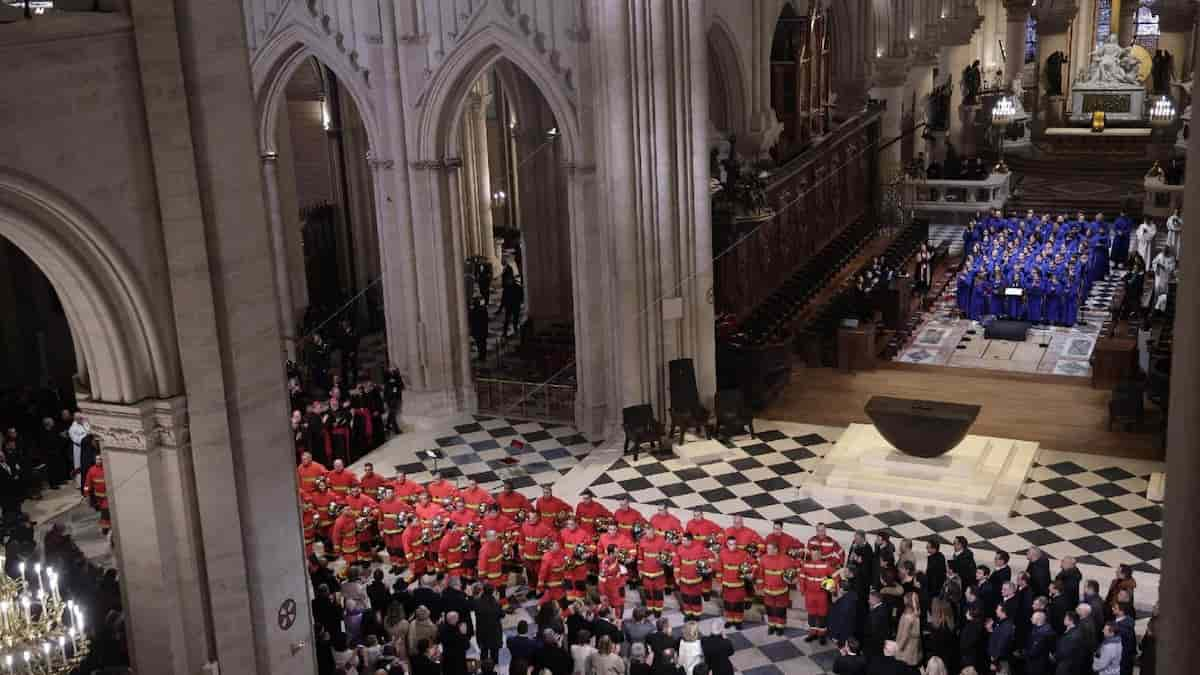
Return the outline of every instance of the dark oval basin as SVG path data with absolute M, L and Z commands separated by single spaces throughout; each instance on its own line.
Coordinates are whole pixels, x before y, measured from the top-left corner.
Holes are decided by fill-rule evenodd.
M 868 402 L 865 411 L 883 437 L 901 452 L 916 457 L 931 458 L 940 456 L 951 450 L 962 441 L 981 410 L 981 406 L 946 402 L 928 401 L 881 396 L 874 396 Z

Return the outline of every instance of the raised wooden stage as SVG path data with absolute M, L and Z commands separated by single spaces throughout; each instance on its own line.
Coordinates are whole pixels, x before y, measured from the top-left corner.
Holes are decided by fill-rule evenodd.
M 1109 392 L 1090 388 L 1088 379 L 881 362 L 877 370 L 846 374 L 829 368 L 797 369 L 778 399 L 758 416 L 769 419 L 844 427 L 853 422 L 870 423 L 863 409 L 871 396 L 879 395 L 947 401 L 982 405 L 982 410 L 970 433 L 1039 442 L 1043 448 L 1142 459 L 1163 459 L 1157 434 L 1150 432 L 1158 426 L 1159 412 L 1148 403 L 1145 427 L 1138 432 L 1107 431 Z

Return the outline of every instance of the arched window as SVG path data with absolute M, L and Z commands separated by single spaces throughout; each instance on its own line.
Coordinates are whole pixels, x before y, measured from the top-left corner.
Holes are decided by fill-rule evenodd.
M 1030 63 L 1037 60 L 1037 53 L 1038 39 L 1036 19 L 1031 15 L 1027 20 L 1025 34 L 1025 42 L 1024 63 Z
M 1112 22 L 1112 4 L 1111 0 L 1097 0 L 1095 7 L 1094 20 L 1095 29 L 1094 38 L 1094 44 L 1093 48 L 1097 48 L 1108 40 L 1110 34 L 1117 31 Z

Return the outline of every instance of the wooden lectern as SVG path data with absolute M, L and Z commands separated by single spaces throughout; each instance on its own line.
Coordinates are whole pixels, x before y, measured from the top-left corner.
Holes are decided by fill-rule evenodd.
M 875 324 L 871 322 L 865 322 L 853 327 L 842 326 L 838 328 L 837 339 L 837 357 L 839 369 L 845 372 L 852 372 L 856 370 L 871 370 L 875 369 L 876 351 L 875 345 L 876 329 Z

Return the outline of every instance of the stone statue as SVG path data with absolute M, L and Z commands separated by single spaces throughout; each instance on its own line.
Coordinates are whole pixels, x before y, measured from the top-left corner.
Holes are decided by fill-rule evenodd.
M 1063 66 L 1069 62 L 1066 55 L 1061 50 L 1055 52 L 1049 56 L 1047 60 L 1046 75 L 1047 83 L 1046 94 L 1049 96 L 1064 96 L 1062 72 L 1063 72 Z
M 952 91 L 952 83 L 948 81 L 934 89 L 929 96 L 928 126 L 930 130 L 944 131 L 949 129 L 950 121 L 950 106 Z
M 978 105 L 978 96 L 982 80 L 982 75 L 979 60 L 975 60 L 972 65 L 965 68 L 962 73 L 963 101 L 963 105 Z
M 1173 66 L 1173 56 L 1166 50 L 1157 50 L 1153 58 L 1153 64 L 1151 73 L 1152 81 L 1152 93 L 1164 95 L 1168 94 Z
M 1091 88 L 1122 88 L 1140 85 L 1138 77 L 1139 62 L 1132 54 L 1131 49 L 1120 47 L 1116 34 L 1111 34 L 1106 42 L 1090 54 L 1091 61 L 1083 78 L 1076 82 L 1076 86 L 1085 86 Z

